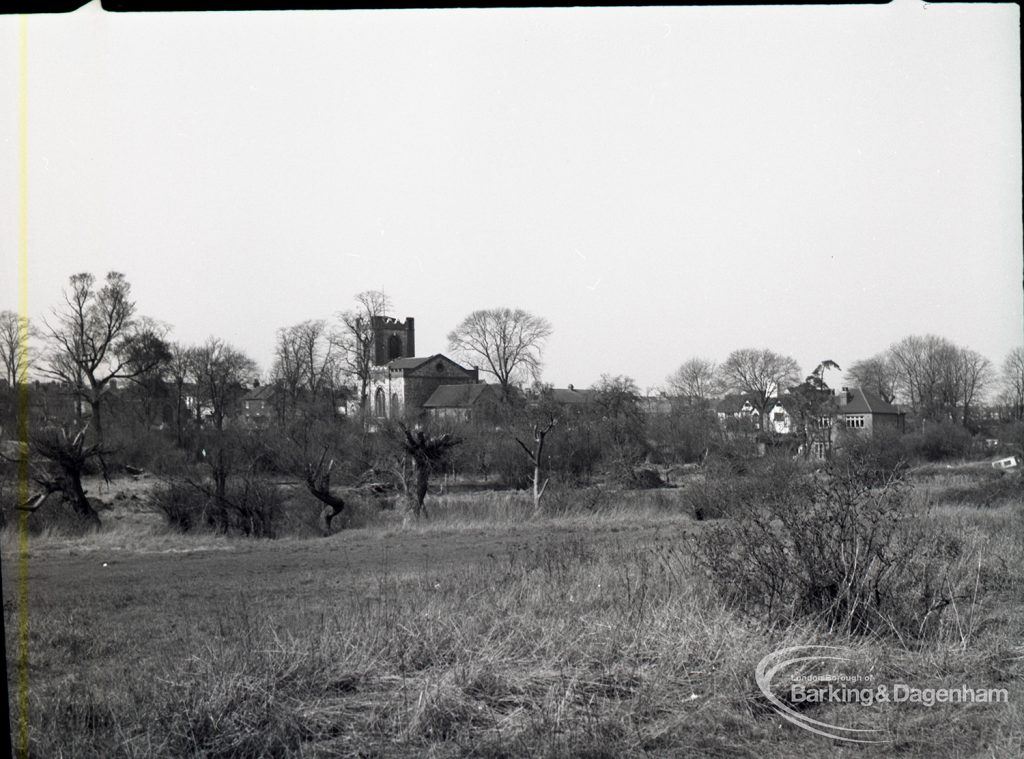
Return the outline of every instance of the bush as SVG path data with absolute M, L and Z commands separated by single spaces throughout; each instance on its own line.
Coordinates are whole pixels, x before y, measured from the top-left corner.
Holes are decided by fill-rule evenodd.
M 111 451 L 107 464 L 116 470 L 121 470 L 126 466 L 133 466 L 163 475 L 179 474 L 183 471 L 187 462 L 187 454 L 175 445 L 172 432 L 142 428 L 124 429 L 116 425 L 105 435 L 105 442 Z
M 879 427 L 870 434 L 861 434 L 852 430 L 844 430 L 840 443 L 834 454 L 836 460 L 855 466 L 862 476 L 870 478 L 873 484 L 881 485 L 907 470 L 909 457 L 913 456 L 908 450 L 906 437 L 896 429 L 885 427 Z
M 789 474 L 782 486 L 765 491 L 749 502 L 740 503 L 734 519 L 714 525 L 696 537 L 697 559 L 717 591 L 743 611 L 772 625 L 792 623 L 805 617 L 820 620 L 830 629 L 853 634 L 894 633 L 902 637 L 919 637 L 934 629 L 942 610 L 951 602 L 968 578 L 951 570 L 967 551 L 958 538 L 939 534 L 909 508 L 906 488 L 896 473 L 885 483 L 877 485 L 877 472 L 847 461 L 832 463 L 823 473 L 812 475 Z
M 172 483 L 165 486 L 154 489 L 150 497 L 152 503 L 164 516 L 168 525 L 174 530 L 184 533 L 189 532 L 205 524 L 205 504 L 207 499 L 202 493 L 192 486 L 184 483 Z
M 204 527 L 215 528 L 226 533 L 238 533 L 249 537 L 272 538 L 277 536 L 284 513 L 282 496 L 277 485 L 257 474 L 231 479 L 225 489 L 223 499 L 218 499 L 207 485 L 178 482 L 155 491 L 151 501 L 164 515 L 170 527 L 184 533 Z
M 740 513 L 747 504 L 768 497 L 776 497 L 789 486 L 789 482 L 799 471 L 798 465 L 785 458 L 747 459 L 738 455 L 729 457 L 719 456 L 709 459 L 703 470 L 703 477 L 687 487 L 685 499 L 696 520 L 716 519 Z
M 973 442 L 972 434 L 964 428 L 951 422 L 926 424 L 923 432 L 906 435 L 906 445 L 909 454 L 922 460 L 931 462 L 965 458 L 970 452 Z

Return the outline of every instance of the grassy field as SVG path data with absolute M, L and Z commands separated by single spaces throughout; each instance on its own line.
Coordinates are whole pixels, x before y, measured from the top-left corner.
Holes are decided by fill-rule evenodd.
M 171 533 L 131 497 L 110 498 L 103 532 L 76 538 L 44 533 L 30 541 L 29 584 L 31 754 L 38 757 L 477 756 L 599 757 L 654 756 L 774 757 L 817 756 L 999 757 L 1024 755 L 1024 521 L 1020 502 L 981 507 L 940 497 L 961 485 L 939 473 L 915 484 L 915 497 L 932 505 L 928 516 L 943 533 L 968 537 L 980 549 L 974 592 L 927 643 L 841 635 L 809 622 L 771 629 L 721 602 L 694 560 L 693 537 L 708 524 L 693 521 L 676 490 L 565 497 L 557 516 L 534 517 L 525 495 L 494 493 L 430 497 L 431 521 L 403 528 L 399 516 L 383 514 L 373 525 L 330 535 L 263 541 Z M 1008 704 L 819 704 L 805 712 L 820 722 L 878 729 L 876 745 L 837 741 L 796 727 L 775 714 L 754 680 L 758 661 L 778 648 L 813 644 L 842 646 L 850 668 L 874 678 L 924 688 L 961 687 L 1007 689 Z M 1 534 L 5 592 L 15 598 L 17 535 L 10 529 Z M 17 693 L 16 603 L 6 600 L 9 688 Z

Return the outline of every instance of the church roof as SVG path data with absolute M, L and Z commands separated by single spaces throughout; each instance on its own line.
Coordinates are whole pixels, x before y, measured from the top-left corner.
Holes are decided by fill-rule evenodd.
M 467 408 L 472 406 L 484 396 L 489 394 L 497 399 L 496 386 L 483 383 L 476 383 L 472 384 L 442 385 L 437 388 L 423 405 L 424 408 Z
M 387 366 L 392 369 L 414 369 L 424 364 L 434 358 L 441 356 L 441 354 L 434 354 L 436 355 L 424 357 L 414 357 L 398 358 L 389 362 Z

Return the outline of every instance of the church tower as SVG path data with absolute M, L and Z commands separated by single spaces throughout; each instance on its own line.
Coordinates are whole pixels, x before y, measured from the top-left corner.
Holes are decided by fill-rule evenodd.
M 385 316 L 373 316 L 371 323 L 374 343 L 373 352 L 373 361 L 376 366 L 385 366 L 391 361 L 398 358 L 407 358 L 415 356 L 415 332 L 414 321 L 413 317 L 407 317 L 404 322 Z

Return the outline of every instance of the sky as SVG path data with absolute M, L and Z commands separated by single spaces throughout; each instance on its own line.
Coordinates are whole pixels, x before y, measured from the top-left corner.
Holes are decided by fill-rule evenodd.
M 649 391 L 691 356 L 721 361 L 736 348 L 768 348 L 796 358 L 806 373 L 826 358 L 844 367 L 912 334 L 935 333 L 981 352 L 996 363 L 1023 341 L 1019 12 L 1017 4 L 928 4 L 900 0 L 888 6 L 754 7 L 136 14 L 105 13 L 95 2 L 73 13 L 28 19 L 28 311 L 36 319 L 56 305 L 71 273 L 124 271 L 140 312 L 173 325 L 172 338 L 194 344 L 214 334 L 244 350 L 269 371 L 276 329 L 350 308 L 361 290 L 384 290 L 399 317 L 415 316 L 417 354 L 447 352 L 447 333 L 474 309 L 520 307 L 551 321 L 543 380 L 588 387 L 603 374 L 627 375 Z M 0 207 L 0 309 L 18 307 L 20 25 L 10 16 L 0 21 Z

